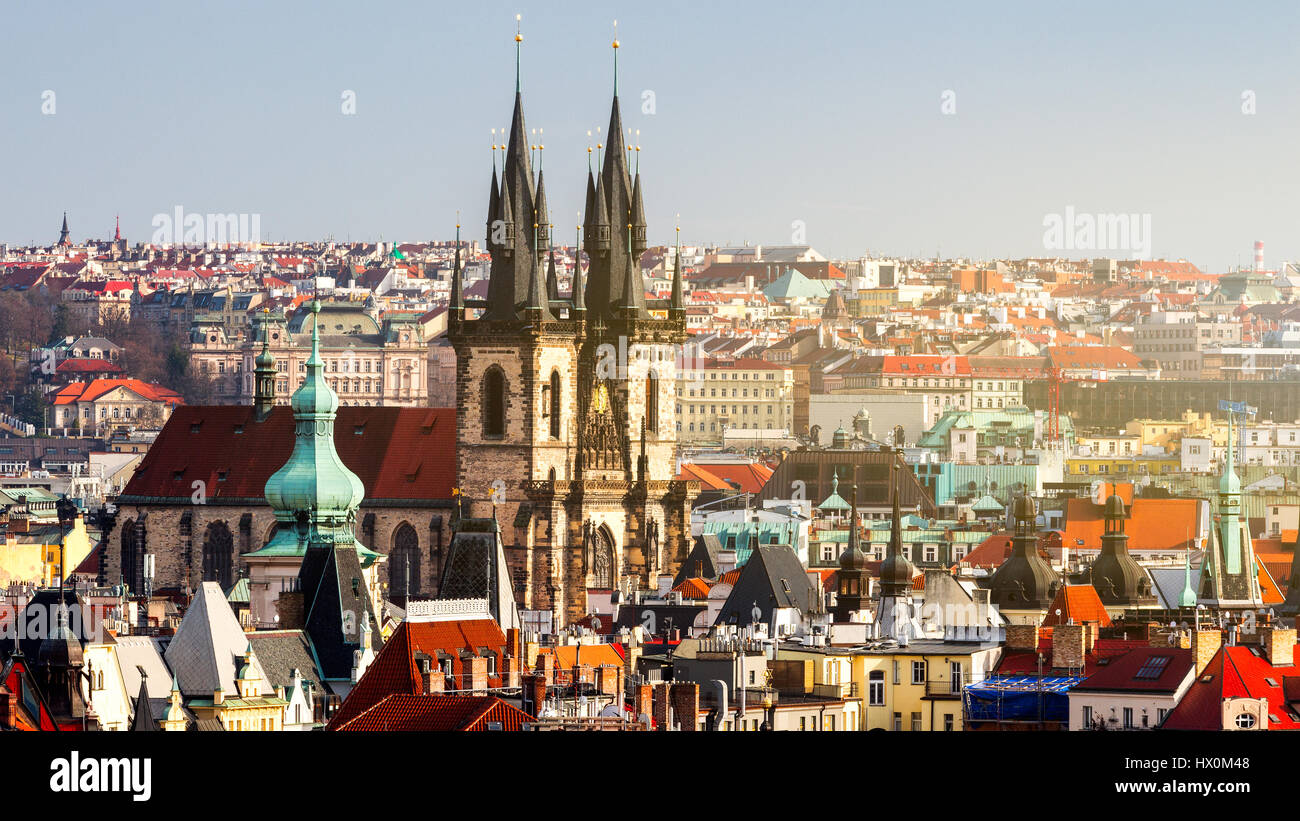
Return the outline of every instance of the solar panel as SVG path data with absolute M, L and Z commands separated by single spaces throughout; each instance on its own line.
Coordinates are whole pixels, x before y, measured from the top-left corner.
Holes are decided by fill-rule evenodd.
M 1153 680 L 1157 679 L 1161 676 L 1172 658 L 1167 655 L 1154 655 L 1145 660 L 1134 676 L 1135 679 L 1146 680 Z

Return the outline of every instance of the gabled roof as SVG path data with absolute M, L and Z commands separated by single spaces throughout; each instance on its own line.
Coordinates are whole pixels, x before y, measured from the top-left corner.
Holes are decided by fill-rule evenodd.
M 164 657 L 179 681 L 182 694 L 188 697 L 211 698 L 218 686 L 230 695 L 236 692 L 236 674 L 249 643 L 248 639 L 216 582 L 202 582 L 175 635 L 167 647 Z
M 803 614 L 821 610 L 821 596 L 810 581 L 806 570 L 791 547 L 783 544 L 759 544 L 753 550 L 748 560 L 742 568 L 731 593 L 718 614 L 716 624 L 749 624 L 754 620 L 752 610 L 756 607 L 760 612 L 759 620 L 766 623 L 770 620 L 774 608 L 797 608 Z
M 1079 624 L 1094 622 L 1104 627 L 1111 625 L 1112 621 L 1094 587 L 1090 585 L 1062 585 L 1055 598 L 1048 608 L 1047 614 L 1042 623 L 1043 627 L 1067 624 Z
M 1294 681 L 1300 669 L 1291 664 L 1277 667 L 1264 658 L 1258 647 L 1236 645 L 1222 647 L 1210 661 L 1183 698 L 1161 725 L 1162 729 L 1221 730 L 1223 726 L 1222 704 L 1225 699 L 1246 698 L 1266 698 L 1269 704 L 1268 729 L 1300 729 L 1300 716 L 1293 700 L 1289 702 L 1284 687 L 1288 680 Z M 1294 646 L 1291 661 L 1296 661 Z M 1292 700 L 1300 694 L 1292 693 Z
M 420 695 L 425 691 L 416 659 L 417 654 L 428 655 L 437 667 L 440 657 L 451 657 L 454 675 L 459 682 L 466 673 L 462 663 L 462 654 L 479 655 L 479 648 L 489 648 L 498 653 L 505 651 L 506 637 L 492 618 L 479 617 L 453 620 L 421 622 L 403 621 L 375 657 L 330 722 L 331 730 L 340 727 L 391 695 Z M 500 686 L 499 676 L 489 676 L 489 686 Z
M 183 403 L 182 397 L 172 390 L 136 379 L 97 379 L 87 382 L 75 382 L 62 387 L 50 395 L 51 405 L 68 405 L 80 402 L 94 401 L 114 390 L 121 388 L 132 392 L 147 400 L 176 405 Z

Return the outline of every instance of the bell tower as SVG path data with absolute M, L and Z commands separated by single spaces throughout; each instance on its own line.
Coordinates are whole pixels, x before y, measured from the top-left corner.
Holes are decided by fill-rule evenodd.
M 511 127 L 494 146 L 486 235 L 491 262 L 486 300 L 465 299 L 458 255 L 447 332 L 457 356 L 457 433 L 458 485 L 471 517 L 496 514 L 520 608 L 551 611 L 559 627 L 587 614 L 587 590 L 610 590 L 625 585 L 649 586 L 655 573 L 673 572 L 689 548 L 689 505 L 699 487 L 675 479 L 676 434 L 675 383 L 676 349 L 686 338 L 679 283 L 675 280 L 673 300 L 647 300 L 639 262 L 646 244 L 640 177 L 630 171 L 616 85 L 608 145 L 599 174 L 589 163 L 584 224 L 579 226 L 571 288 L 567 296 L 560 294 L 542 163 L 544 144 L 530 141 L 524 122 L 519 65 L 521 34 L 516 32 L 516 94 Z M 583 250 L 590 264 L 584 273 Z

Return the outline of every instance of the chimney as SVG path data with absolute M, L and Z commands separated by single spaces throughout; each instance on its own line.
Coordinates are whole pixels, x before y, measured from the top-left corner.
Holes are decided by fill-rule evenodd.
M 1018 624 L 1008 624 L 1005 629 L 1005 649 L 1009 651 L 1013 650 L 1024 651 L 1037 651 L 1039 638 L 1039 628 L 1037 624 L 1024 625 Z
M 518 657 L 522 656 L 521 631 L 517 628 L 511 628 L 506 631 L 506 642 L 505 653 L 510 656 Z
M 1087 641 L 1086 633 L 1088 628 L 1084 625 L 1058 625 L 1053 628 L 1051 667 L 1063 669 L 1080 669 L 1084 667 Z
M 512 688 L 520 686 L 520 671 L 521 667 L 519 658 L 512 655 L 508 655 L 503 658 L 502 675 L 502 687 Z
M 543 709 L 546 700 L 547 690 L 547 680 L 542 674 L 535 674 L 528 677 L 531 686 L 533 709 L 535 717 L 539 715 Z
M 423 681 L 423 694 L 429 694 L 442 693 L 445 688 L 445 677 L 440 669 L 433 667 L 420 673 Z
M 1292 666 L 1294 662 L 1294 649 L 1296 644 L 1297 634 L 1296 629 L 1287 629 L 1275 627 L 1265 627 L 1260 629 L 1260 645 L 1271 665 L 1275 667 L 1282 666 Z
M 596 678 L 595 682 L 598 692 L 603 695 L 618 695 L 620 679 L 621 668 L 615 665 L 602 665 L 596 668 Z
M 224 702 L 224 690 L 219 686 L 214 690 L 213 699 L 213 704 L 216 706 L 221 706 Z
M 554 684 L 554 676 L 555 658 L 553 654 L 548 653 L 537 657 L 537 663 L 536 670 L 544 679 L 547 686 Z
M 670 704 L 669 693 L 670 683 L 661 681 L 653 683 L 652 698 L 652 711 L 654 720 L 660 731 L 668 731 L 669 727 L 669 716 Z
M 282 591 L 279 595 L 276 605 L 276 611 L 279 616 L 278 629 L 300 629 L 304 628 L 303 617 L 304 600 L 302 591 Z
M 653 715 L 653 709 L 652 687 L 648 684 L 637 685 L 634 704 L 638 719 L 644 715 Z
M 470 669 L 470 688 L 474 695 L 485 695 L 489 684 L 487 657 L 477 655 L 466 659 Z
M 1223 633 L 1217 629 L 1199 629 L 1192 632 L 1192 648 L 1196 669 L 1196 675 L 1200 675 L 1213 657 L 1219 650 L 1223 643 Z
M 699 685 L 695 682 L 678 682 L 671 685 L 671 697 L 673 712 L 678 723 L 679 729 L 683 731 L 698 731 L 699 699 Z

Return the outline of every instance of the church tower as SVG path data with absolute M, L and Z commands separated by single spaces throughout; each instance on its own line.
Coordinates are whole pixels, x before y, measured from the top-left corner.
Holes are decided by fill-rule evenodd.
M 550 252 L 552 234 L 542 164 L 544 145 L 530 144 L 525 126 L 518 65 L 521 34 L 516 34 L 516 88 L 511 125 L 503 145 L 494 146 L 486 232 L 491 262 L 486 300 L 464 299 L 459 269 L 454 273 L 448 335 L 457 357 L 458 486 L 471 508 L 466 516 L 497 517 L 521 608 L 551 611 L 560 627 L 587 614 L 586 590 L 611 590 L 628 583 L 649 587 L 656 573 L 674 572 L 688 551 L 691 484 L 675 480 L 676 437 L 675 384 L 676 349 L 687 339 L 679 298 L 647 301 L 639 262 L 647 241 L 640 177 L 630 173 L 616 81 L 608 143 L 600 173 L 588 167 L 584 249 L 591 264 L 584 278 L 579 250 L 570 294 L 560 295 Z M 498 177 L 497 148 L 505 152 Z
M 1247 521 L 1242 517 L 1241 500 L 1241 481 L 1235 470 L 1234 416 L 1230 412 L 1228 442 L 1219 486 L 1218 507 L 1201 570 L 1201 585 L 1198 603 L 1215 610 L 1255 610 L 1263 606 L 1251 536 Z

